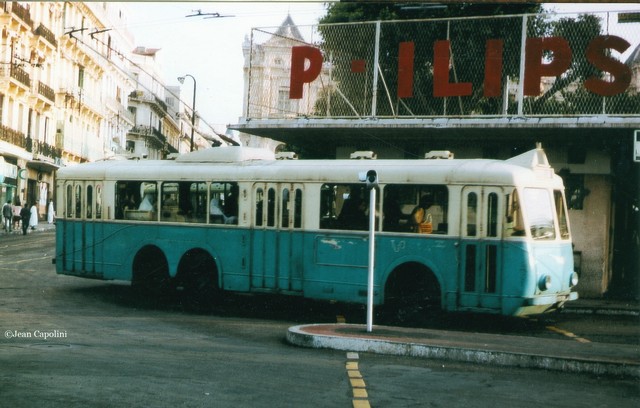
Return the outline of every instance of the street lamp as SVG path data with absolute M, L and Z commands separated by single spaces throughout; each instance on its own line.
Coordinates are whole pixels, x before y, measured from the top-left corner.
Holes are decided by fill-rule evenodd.
M 189 74 L 185 74 L 184 76 L 177 78 L 180 83 L 183 84 L 186 77 L 190 77 L 193 81 L 194 84 L 193 89 L 192 116 L 191 117 L 191 132 L 190 149 L 191 153 L 194 149 L 194 136 L 195 120 L 196 88 L 196 80 L 193 76 Z

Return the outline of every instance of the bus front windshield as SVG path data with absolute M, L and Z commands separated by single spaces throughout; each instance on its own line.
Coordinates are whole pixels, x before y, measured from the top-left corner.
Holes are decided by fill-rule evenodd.
M 551 194 L 548 190 L 540 188 L 525 188 L 523 191 L 523 199 L 524 203 L 525 217 L 528 221 L 529 226 L 532 238 L 539 240 L 543 239 L 548 240 L 555 239 L 556 234 L 555 229 L 553 202 Z

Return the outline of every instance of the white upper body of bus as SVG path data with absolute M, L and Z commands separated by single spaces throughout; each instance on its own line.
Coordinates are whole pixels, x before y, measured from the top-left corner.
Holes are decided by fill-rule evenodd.
M 376 170 L 380 184 L 393 183 L 407 183 L 460 185 L 535 186 L 556 189 L 563 189 L 562 179 L 556 175 L 550 166 L 543 151 L 539 148 L 507 160 L 471 159 L 431 160 L 427 159 L 363 160 L 276 160 L 273 153 L 262 149 L 239 147 L 217 147 L 185 154 L 174 160 L 110 160 L 82 164 L 59 169 L 57 173 L 58 183 L 72 180 L 97 181 L 102 180 L 179 181 L 186 180 L 252 182 L 286 182 L 295 183 L 316 182 L 357 183 L 359 173 L 372 169 Z

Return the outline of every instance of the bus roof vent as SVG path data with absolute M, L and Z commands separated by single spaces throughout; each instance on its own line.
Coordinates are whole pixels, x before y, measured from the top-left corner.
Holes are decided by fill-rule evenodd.
M 451 152 L 447 150 L 433 150 L 425 154 L 425 159 L 453 159 L 455 155 Z
M 350 159 L 359 159 L 357 160 L 365 159 L 372 160 L 377 158 L 377 154 L 372 151 L 356 151 L 352 153 L 351 152 Z
M 529 151 L 509 159 L 505 162 L 512 164 L 531 169 L 535 171 L 538 174 L 543 176 L 552 177 L 554 172 L 550 165 L 546 155 L 542 148 L 541 143 L 537 143 L 535 149 Z
M 297 160 L 298 158 L 297 154 L 294 152 L 278 152 L 280 153 L 276 153 L 275 158 L 278 160 Z
M 257 160 L 275 160 L 275 154 L 270 150 L 262 148 L 255 148 L 239 146 L 220 146 L 192 152 L 181 155 L 176 159 L 176 162 L 230 163 Z

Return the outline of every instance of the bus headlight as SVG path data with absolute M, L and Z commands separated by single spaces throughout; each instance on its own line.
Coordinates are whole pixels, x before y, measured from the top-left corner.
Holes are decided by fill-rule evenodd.
M 541 291 L 545 291 L 549 289 L 551 286 L 551 276 L 549 275 L 544 275 L 539 279 L 538 286 Z
M 579 277 L 577 273 L 577 272 L 574 271 L 570 276 L 570 286 L 572 287 L 577 285 L 579 281 Z

